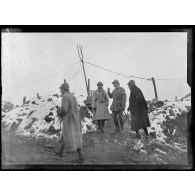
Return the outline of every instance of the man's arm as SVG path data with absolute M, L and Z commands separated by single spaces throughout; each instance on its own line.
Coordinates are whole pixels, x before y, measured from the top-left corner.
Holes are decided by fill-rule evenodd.
M 95 93 L 95 91 L 92 95 L 92 108 L 95 109 L 96 107 L 96 106 Z
M 111 93 L 109 87 L 108 90 L 108 96 L 111 98 L 113 98 L 113 93 Z
M 105 93 L 105 98 L 107 107 L 109 104 L 109 98 L 106 92 Z
M 127 98 L 126 93 L 124 89 L 122 89 L 122 110 L 124 111 L 125 110 Z
M 68 98 L 65 94 L 62 98 L 61 107 L 65 114 L 66 113 L 68 112 Z

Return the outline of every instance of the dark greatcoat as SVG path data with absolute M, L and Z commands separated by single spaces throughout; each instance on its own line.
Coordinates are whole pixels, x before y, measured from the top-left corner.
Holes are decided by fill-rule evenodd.
M 129 101 L 129 109 L 131 113 L 131 130 L 136 131 L 143 128 L 151 126 L 150 125 L 150 123 L 148 115 L 148 110 L 147 103 L 142 92 L 139 88 L 135 86 L 131 91 Z

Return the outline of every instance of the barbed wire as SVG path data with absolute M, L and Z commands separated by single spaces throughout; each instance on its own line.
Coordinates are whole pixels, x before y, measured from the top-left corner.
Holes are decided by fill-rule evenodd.
M 95 64 L 87 61 L 84 61 L 85 63 L 93 66 L 104 70 L 112 73 L 117 74 L 125 78 L 135 78 L 145 80 L 147 81 L 151 81 L 151 78 L 146 78 L 130 75 L 126 75 L 126 74 L 111 70 Z M 161 81 L 176 82 L 187 82 L 183 79 L 172 79 L 156 78 L 155 76 L 155 80 Z
M 126 78 L 131 78 L 129 77 L 134 78 L 136 78 L 146 80 L 152 80 L 150 78 L 146 78 L 130 75 L 126 75 L 126 74 L 115 71 L 105 68 L 104 68 L 101 66 L 97 65 L 93 63 L 87 62 L 89 61 L 84 61 L 85 63 L 96 67 L 102 69 L 106 71 L 111 72 L 115 74 L 117 74 Z

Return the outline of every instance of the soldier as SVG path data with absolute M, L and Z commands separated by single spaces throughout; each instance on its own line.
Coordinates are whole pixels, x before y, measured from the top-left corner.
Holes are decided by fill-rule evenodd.
M 103 132 L 104 134 L 104 128 L 105 120 L 109 120 L 110 118 L 109 112 L 108 110 L 109 100 L 108 96 L 106 92 L 103 88 L 103 84 L 102 82 L 98 82 L 97 84 L 98 88 L 93 94 L 92 99 L 92 108 L 94 112 L 94 117 L 96 121 L 97 119 L 98 128 L 102 134 Z
M 78 105 L 76 101 L 76 99 L 73 94 L 69 92 L 69 84 L 65 82 L 60 86 L 60 90 L 62 95 L 62 99 L 60 111 L 59 109 L 58 114 L 61 117 L 62 121 L 62 137 L 60 140 L 61 145 L 58 151 L 54 151 L 55 153 L 61 157 L 62 157 L 63 152 L 64 148 L 67 152 L 76 151 L 77 151 L 78 155 L 78 159 L 72 162 L 82 163 L 84 159 L 82 153 L 82 138 L 81 129 L 80 118 L 79 114 Z
M 135 131 L 136 133 L 136 138 L 140 138 L 139 129 L 143 129 L 146 135 L 146 139 L 148 139 L 148 132 L 147 127 L 151 126 L 150 125 L 150 123 L 148 115 L 148 108 L 147 103 L 142 92 L 136 85 L 134 80 L 130 80 L 128 83 L 129 88 L 131 92 L 129 100 L 129 104 L 128 111 L 130 111 L 131 115 L 131 130 Z
M 112 92 L 111 94 L 110 89 L 109 87 L 108 90 L 108 96 L 111 98 L 113 98 L 113 102 L 112 103 L 111 108 L 110 108 L 113 114 L 113 119 L 115 124 L 116 130 L 116 132 L 119 132 L 123 130 L 124 129 L 124 125 L 122 117 L 123 115 L 123 111 L 125 110 L 126 102 L 126 93 L 124 88 L 120 87 L 120 84 L 118 80 L 114 80 L 112 83 L 115 88 Z

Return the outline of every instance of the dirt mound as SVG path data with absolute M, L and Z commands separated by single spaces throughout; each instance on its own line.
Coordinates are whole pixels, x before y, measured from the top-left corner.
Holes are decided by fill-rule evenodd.
M 14 104 L 8 101 L 2 101 L 1 108 L 2 117 L 3 117 L 6 115 L 4 114 L 14 109 L 15 105 L 14 107 Z
M 60 106 L 61 102 L 60 95 L 56 94 L 50 95 L 44 97 L 34 98 L 28 101 L 22 106 L 15 108 L 11 111 L 5 114 L 4 118 L 2 120 L 2 128 L 6 131 L 14 131 L 18 134 L 26 136 L 31 136 L 37 138 L 46 138 L 50 139 L 54 138 L 58 139 L 60 132 L 60 120 L 57 116 L 57 110 L 56 106 Z M 96 128 L 92 121 L 92 114 L 87 108 L 84 104 L 82 98 L 78 96 L 77 99 L 79 106 L 81 117 L 82 133 L 86 133 L 87 131 L 96 130 Z
M 149 129 L 150 134 L 155 134 L 156 138 L 160 141 L 165 142 L 169 137 L 173 137 L 174 136 L 176 131 L 178 130 L 183 132 L 186 131 L 187 133 L 187 117 L 186 119 L 187 114 L 191 108 L 191 102 L 189 98 L 188 99 L 184 99 L 179 101 L 174 101 L 170 102 L 166 101 L 159 101 L 150 105 L 149 110 L 149 116 L 151 124 L 151 127 L 147 129 Z

